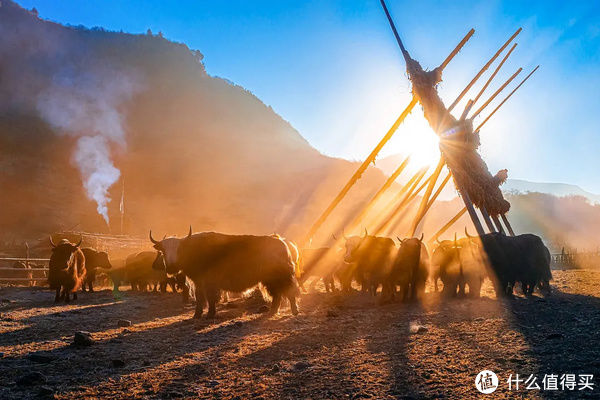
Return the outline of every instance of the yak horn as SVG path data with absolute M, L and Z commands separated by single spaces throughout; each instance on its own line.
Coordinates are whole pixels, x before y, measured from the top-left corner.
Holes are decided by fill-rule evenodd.
M 467 228 L 465 225 L 465 233 L 467 237 L 468 238 L 470 239 L 475 238 L 473 236 L 469 235 L 468 230 L 467 232 Z
M 401 240 L 398 236 L 396 237 L 400 244 L 404 243 L 403 242 L 402 238 Z
M 56 248 L 56 244 L 53 242 L 52 237 L 53 236 L 49 235 L 49 240 L 52 247 L 52 248 Z
M 153 244 L 157 245 L 161 242 L 155 240 L 154 238 L 153 240 L 151 229 L 149 235 L 150 240 Z
M 80 235 L 80 239 L 79 242 L 74 246 L 76 247 L 80 247 L 82 243 L 82 239 L 83 240 L 81 233 Z
M 334 241 L 337 242 L 338 240 L 335 234 L 333 234 L 331 235 Z
M 368 236 L 368 232 L 366 227 L 364 230 L 364 236 L 362 237 L 367 237 Z
M 192 235 L 192 228 L 190 224 L 188 235 L 187 238 L 190 238 Z
M 421 242 L 422 242 L 424 238 L 424 234 L 423 232 L 419 240 Z

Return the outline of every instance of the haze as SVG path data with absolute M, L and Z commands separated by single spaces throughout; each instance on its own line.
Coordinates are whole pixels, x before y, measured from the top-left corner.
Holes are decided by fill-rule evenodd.
M 248 89 L 290 122 L 314 146 L 323 153 L 350 159 L 363 159 L 409 100 L 410 86 L 404 71 L 405 67 L 378 1 L 277 2 L 273 1 L 189 2 L 132 1 L 125 3 L 114 1 L 91 1 L 83 3 L 70 0 L 58 2 L 28 0 L 18 2 L 25 7 L 38 9 L 41 17 L 64 23 L 141 33 L 148 29 L 203 52 L 208 73 L 226 78 Z M 497 47 L 519 26 L 523 27 L 514 56 L 507 63 L 497 82 L 501 82 L 520 66 L 526 71 L 541 63 L 541 69 L 485 128 L 481 152 L 493 171 L 508 167 L 510 177 L 537 181 L 574 183 L 592 192 L 600 192 L 600 183 L 594 176 L 600 164 L 595 153 L 600 143 L 598 122 L 600 79 L 597 73 L 600 55 L 600 3 L 544 1 L 525 3 L 513 1 L 437 3 L 392 1 L 389 6 L 409 50 L 429 68 L 436 66 L 471 27 L 476 29 L 475 37 L 445 72 L 440 94 L 449 103 Z M 409 120 L 383 155 L 404 151 L 400 143 L 411 131 L 426 136 L 429 132 L 417 111 Z M 430 137 L 419 141 L 412 149 L 435 146 Z

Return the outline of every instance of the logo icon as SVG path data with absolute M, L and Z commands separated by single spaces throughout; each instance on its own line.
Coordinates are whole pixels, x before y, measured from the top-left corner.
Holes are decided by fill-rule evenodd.
M 489 370 L 482 370 L 477 376 L 475 380 L 475 385 L 479 392 L 485 394 L 489 394 L 494 392 L 498 387 L 499 381 L 497 375 L 493 372 Z

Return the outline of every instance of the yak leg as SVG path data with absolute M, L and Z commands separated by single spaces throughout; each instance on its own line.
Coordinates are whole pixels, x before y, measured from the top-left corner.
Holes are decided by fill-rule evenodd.
M 291 311 L 293 315 L 297 315 L 298 313 L 298 309 L 297 307 L 295 294 L 293 292 L 295 291 L 292 289 L 289 291 L 292 292 L 288 294 L 287 297 L 290 303 Z
M 89 292 L 92 293 L 94 292 L 93 285 L 93 280 L 90 280 L 88 283 Z
M 420 281 L 420 280 L 416 282 L 415 283 L 413 289 L 413 300 L 417 300 L 423 296 L 425 288 L 425 281 Z
M 190 289 L 187 284 L 186 282 L 183 286 L 182 295 L 182 300 L 184 304 L 187 304 L 189 301 L 189 295 Z M 196 294 L 197 300 L 198 298 Z M 176 291 L 173 292 L 176 293 Z
M 327 277 L 322 277 L 322 281 L 323 281 L 326 293 L 329 293 L 329 283 Z
M 70 293 L 65 289 L 63 290 L 64 294 L 65 303 L 69 303 L 70 301 Z
M 535 288 L 535 283 L 533 282 L 528 284 L 527 293 L 526 295 L 528 296 L 532 296 Z
M 220 300 L 221 294 L 220 290 L 212 288 L 205 288 L 205 291 L 206 299 L 208 303 L 208 307 L 207 318 L 214 318 L 216 314 L 216 305 L 219 300 Z
M 195 286 L 195 290 L 196 304 L 195 313 L 193 317 L 194 319 L 198 319 L 202 317 L 205 299 L 204 291 L 201 285 L 202 284 L 196 283 Z
M 272 302 L 270 312 L 269 310 L 269 315 L 273 315 L 277 314 L 278 311 L 280 306 L 281 300 L 281 293 L 277 292 L 272 294 Z
M 54 302 L 57 303 L 59 302 L 62 296 L 61 295 L 61 286 L 60 286 L 56 289 L 55 300 Z
M 77 300 L 77 292 L 73 292 L 73 300 Z
M 404 302 L 408 300 L 409 298 L 409 285 L 407 282 L 406 284 L 402 284 L 401 287 L 402 294 L 401 295 L 401 301 Z
M 469 281 L 469 296 L 473 298 L 478 298 L 480 297 L 480 293 L 482 281 L 478 278 L 474 278 L 470 283 Z

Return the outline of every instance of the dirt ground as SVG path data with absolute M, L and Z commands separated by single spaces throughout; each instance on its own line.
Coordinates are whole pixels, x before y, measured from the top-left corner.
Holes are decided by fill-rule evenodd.
M 303 295 L 300 300 L 300 314 L 294 318 L 285 306 L 277 316 L 268 318 L 256 298 L 232 300 L 220 306 L 216 320 L 191 320 L 194 308 L 182 305 L 180 295 L 123 291 L 116 297 L 111 290 L 80 294 L 77 302 L 70 305 L 53 305 L 53 292 L 39 288 L 0 288 L 0 399 L 52 398 L 66 399 L 83 398 L 133 399 L 195 398 L 254 399 L 427 398 L 463 399 L 478 398 L 599 398 L 600 390 L 568 391 L 508 390 L 507 380 L 510 374 L 537 375 L 540 386 L 543 374 L 594 374 L 594 385 L 600 373 L 600 323 L 600 270 L 554 271 L 554 294 L 546 298 L 496 300 L 488 282 L 481 299 L 444 300 L 436 293 L 427 293 L 421 304 L 379 304 L 368 295 L 357 293 L 346 295 L 317 292 Z M 486 369 L 494 371 L 500 379 L 499 389 L 491 395 L 479 394 L 474 384 L 477 373 Z M 90 331 L 94 343 L 89 346 L 72 346 L 75 331 Z M 16 382 L 32 372 L 40 372 L 37 382 Z M 119 327 L 119 320 L 131 320 L 131 327 Z

